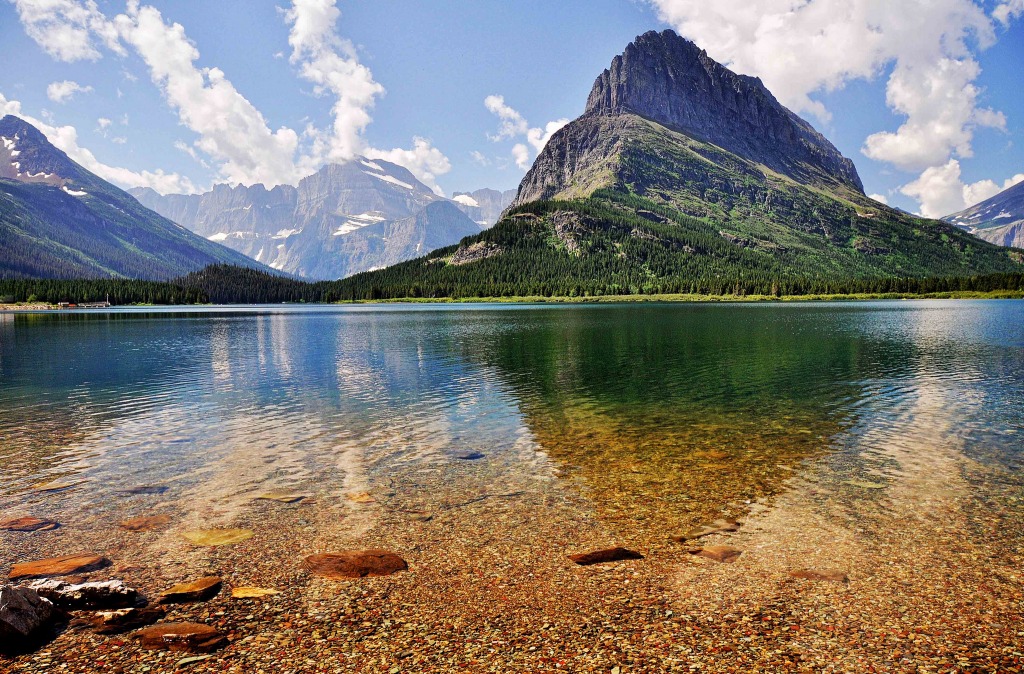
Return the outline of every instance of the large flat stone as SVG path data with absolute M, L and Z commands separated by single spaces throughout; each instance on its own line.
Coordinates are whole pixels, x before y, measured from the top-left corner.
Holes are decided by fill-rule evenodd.
M 141 647 L 145 649 L 178 651 L 196 653 L 208 653 L 223 647 L 227 642 L 226 637 L 214 628 L 204 624 L 183 622 L 158 624 L 135 633 L 135 638 L 139 639 Z
M 8 575 L 11 580 L 16 580 L 78 574 L 98 570 L 110 565 L 110 561 L 103 556 L 88 553 L 74 555 L 15 564 Z
M 150 625 L 165 617 L 167 611 L 160 607 L 146 607 L 142 608 L 127 608 L 105 611 L 100 611 L 77 618 L 71 625 L 88 627 L 98 634 L 109 635 L 122 633 Z
M 312 555 L 305 559 L 304 567 L 315 575 L 334 580 L 390 575 L 397 572 L 409 570 L 405 560 L 393 553 L 381 550 L 362 550 Z
M 118 580 L 72 584 L 56 579 L 42 579 L 31 582 L 28 587 L 63 609 L 73 610 L 82 609 L 112 609 L 129 607 L 135 604 L 139 598 L 138 592 Z
M 638 560 L 644 558 L 642 554 L 620 547 L 594 551 L 586 553 L 570 555 L 569 559 L 579 565 L 590 565 L 609 562 L 613 562 L 629 560 Z
M 21 517 L 0 521 L 0 530 L 23 532 L 46 531 L 55 529 L 60 525 L 55 521 L 31 517 Z
M 222 579 L 215 576 L 207 576 L 191 582 L 177 585 L 161 593 L 159 603 L 164 604 L 204 601 L 217 595 L 222 587 Z

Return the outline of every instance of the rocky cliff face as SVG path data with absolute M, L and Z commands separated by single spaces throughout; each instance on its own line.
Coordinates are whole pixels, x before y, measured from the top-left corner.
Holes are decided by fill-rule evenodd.
M 1004 246 L 1024 247 L 1024 183 L 1019 183 L 990 198 L 961 212 L 947 216 L 945 220 L 964 229 L 989 242 Z
M 802 183 L 864 191 L 853 163 L 807 123 L 779 103 L 758 79 L 735 74 L 713 60 L 695 45 L 671 31 L 645 33 L 628 46 L 595 81 L 584 115 L 554 136 L 520 186 L 516 204 L 548 198 L 564 190 L 579 191 L 573 180 L 578 167 L 590 164 L 595 144 L 608 144 L 600 135 L 607 132 L 610 118 L 625 116 L 639 116 L 767 167 Z
M 470 192 L 454 192 L 453 201 L 458 204 L 460 209 L 483 228 L 490 227 L 498 221 L 503 211 L 511 205 L 515 198 L 518 190 L 512 190 L 500 191 L 486 188 Z
M 447 200 L 437 196 L 404 168 L 385 161 L 360 158 L 344 164 L 333 164 L 302 180 L 297 187 L 280 186 L 268 191 L 263 185 L 232 187 L 220 184 L 207 194 L 161 196 L 150 190 L 132 191 L 141 202 L 191 230 L 282 271 L 313 279 L 335 279 L 414 257 L 481 231 L 479 226 Z M 430 208 L 441 203 L 451 208 Z

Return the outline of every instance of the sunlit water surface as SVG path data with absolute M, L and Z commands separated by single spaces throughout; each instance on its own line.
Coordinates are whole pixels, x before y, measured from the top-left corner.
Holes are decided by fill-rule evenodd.
M 310 489 L 356 457 L 373 480 L 385 479 L 391 470 L 463 460 L 459 456 L 520 457 L 525 445 L 562 477 L 580 486 L 609 517 L 639 522 L 669 520 L 698 502 L 739 503 L 775 492 L 809 458 L 827 462 L 836 479 L 872 484 L 899 480 L 915 461 L 927 466 L 933 450 L 985 466 L 988 475 L 1017 485 L 1024 462 L 1024 302 L 931 301 L 796 305 L 402 306 L 207 308 L 0 315 L 0 514 L 44 513 L 57 507 L 99 512 L 117 505 L 117 495 L 136 486 L 166 488 L 166 499 L 200 490 L 229 464 L 237 469 L 237 484 L 210 483 L 225 498 L 267 489 Z

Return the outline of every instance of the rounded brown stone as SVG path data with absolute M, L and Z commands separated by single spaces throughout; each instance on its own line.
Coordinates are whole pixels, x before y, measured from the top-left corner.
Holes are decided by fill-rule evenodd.
M 22 517 L 0 521 L 0 530 L 23 532 L 45 531 L 55 529 L 59 526 L 57 522 L 50 520 L 31 517 Z
M 222 587 L 222 579 L 215 576 L 209 576 L 187 583 L 177 585 L 161 593 L 159 603 L 164 604 L 193 602 L 207 600 L 218 594 Z
M 92 554 L 80 554 L 33 561 L 13 565 L 9 575 L 11 580 L 60 576 L 83 573 L 100 569 L 110 565 L 110 561 L 101 556 Z
M 142 630 L 136 633 L 135 637 L 140 640 L 143 649 L 160 650 L 180 651 L 196 653 L 208 653 L 226 645 L 227 638 L 214 628 L 204 624 L 203 623 L 170 623 L 160 624 Z
M 694 554 L 723 563 L 733 563 L 743 552 L 733 547 L 732 546 L 711 546 L 703 548 L 694 552 Z
M 363 550 L 313 555 L 306 558 L 304 564 L 305 568 L 315 575 L 330 579 L 346 579 L 370 576 L 384 576 L 409 569 L 406 561 L 397 555 L 383 550 Z
M 139 517 L 127 520 L 120 523 L 121 527 L 129 531 L 137 532 L 152 531 L 163 527 L 169 524 L 171 520 L 170 516 L 166 515 L 156 515 L 152 516 L 147 516 Z
M 629 560 L 638 560 L 644 558 L 642 554 L 620 547 L 616 547 L 609 549 L 601 550 L 578 554 L 570 555 L 569 559 L 580 565 L 590 565 L 602 563 Z
M 842 571 L 829 569 L 819 570 L 802 569 L 789 572 L 789 576 L 796 578 L 817 581 L 825 581 L 847 583 L 849 579 L 846 573 Z

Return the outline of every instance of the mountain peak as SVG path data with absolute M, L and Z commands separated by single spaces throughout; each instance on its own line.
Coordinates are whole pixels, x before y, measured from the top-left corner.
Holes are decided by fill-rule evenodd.
M 6 115 L 0 121 L 0 177 L 16 180 L 22 182 L 45 183 L 57 186 L 63 185 L 67 181 L 79 181 L 82 177 L 82 170 L 65 153 L 53 145 L 42 132 L 26 121 L 13 115 Z
M 585 116 L 636 114 L 759 163 L 802 182 L 834 181 L 863 192 L 863 186 L 854 165 L 808 123 L 780 104 L 758 78 L 736 74 L 710 57 L 694 43 L 669 30 L 659 32 L 651 31 L 636 38 L 597 79 L 588 100 Z

